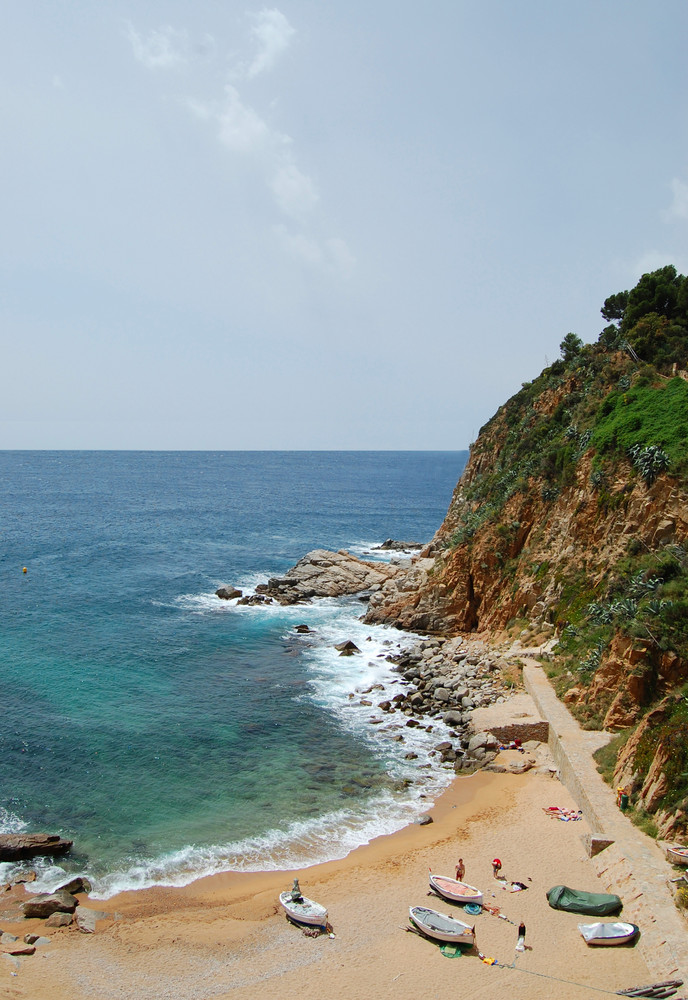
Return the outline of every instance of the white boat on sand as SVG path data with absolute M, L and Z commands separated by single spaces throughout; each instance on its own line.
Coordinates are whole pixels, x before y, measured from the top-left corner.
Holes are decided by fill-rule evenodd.
M 472 903 L 481 905 L 483 901 L 483 893 L 478 889 L 463 882 L 447 876 L 429 874 L 429 882 L 431 889 L 446 900 L 464 905 Z
M 667 860 L 676 865 L 688 866 L 688 847 L 681 847 L 677 846 L 666 846 L 666 854 Z
M 285 910 L 288 918 L 300 924 L 322 927 L 327 926 L 328 910 L 320 904 L 303 896 L 300 891 L 298 880 L 294 880 L 294 887 L 290 890 L 280 893 L 279 899 L 280 903 Z
M 420 931 L 428 937 L 440 941 L 471 946 L 475 943 L 475 928 L 452 917 L 425 907 L 410 907 L 409 913 L 412 924 Z
M 610 946 L 624 944 L 636 938 L 639 933 L 639 927 L 632 923 L 616 921 L 614 922 L 599 922 L 588 924 L 579 924 L 578 928 L 587 945 Z

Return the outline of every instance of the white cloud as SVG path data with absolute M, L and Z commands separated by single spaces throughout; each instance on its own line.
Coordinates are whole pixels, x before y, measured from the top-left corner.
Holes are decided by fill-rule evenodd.
M 175 29 L 169 26 L 151 31 L 145 40 L 134 28 L 132 24 L 127 23 L 127 32 L 136 59 L 148 69 L 170 69 L 185 65 L 188 61 L 188 40 L 186 32 Z
M 232 151 L 242 153 L 249 153 L 267 145 L 271 140 L 271 131 L 262 118 L 250 107 L 242 103 L 239 93 L 233 86 L 227 85 L 225 89 L 226 101 L 217 118 L 219 128 L 218 135 L 222 144 Z
M 322 265 L 323 261 L 322 249 L 314 238 L 303 233 L 290 233 L 284 225 L 274 226 L 274 231 L 283 247 L 290 255 L 311 265 Z
M 272 69 L 279 55 L 288 48 L 295 31 L 286 18 L 278 9 L 272 9 L 264 9 L 252 16 L 254 23 L 251 33 L 259 44 L 259 50 L 248 67 L 246 74 L 249 79 Z
M 302 220 L 313 211 L 319 199 L 314 183 L 308 176 L 301 172 L 291 160 L 286 159 L 279 164 L 270 182 L 270 186 L 276 203 L 283 213 L 294 219 Z
M 328 239 L 321 243 L 314 237 L 303 232 L 290 232 L 285 225 L 274 226 L 274 231 L 284 250 L 292 257 L 311 266 L 347 279 L 353 272 L 356 263 L 355 259 L 344 242 L 337 238 Z
M 242 102 L 239 92 L 231 85 L 226 85 L 225 90 L 225 100 L 222 104 L 214 103 L 205 103 L 188 98 L 184 103 L 189 110 L 201 120 L 212 121 L 216 124 L 218 140 L 230 151 L 242 154 L 268 154 L 278 146 L 287 144 L 291 140 L 271 129 L 255 110 Z
M 672 204 L 665 214 L 666 221 L 671 221 L 677 219 L 683 219 L 688 220 L 688 184 L 675 177 L 672 181 L 673 200 Z
M 326 246 L 329 257 L 335 270 L 343 276 L 348 278 L 352 275 L 356 265 L 356 259 L 344 241 L 338 238 L 332 238 L 326 241 Z
M 228 84 L 225 88 L 225 102 L 221 105 L 210 105 L 188 99 L 185 104 L 199 119 L 215 121 L 220 142 L 233 153 L 256 156 L 267 180 L 268 186 L 275 203 L 281 212 L 293 219 L 303 221 L 316 207 L 319 197 L 313 180 L 298 168 L 290 151 L 291 138 L 271 128 L 252 107 L 244 104 L 238 91 L 234 86 Z
M 217 139 L 229 153 L 252 158 L 256 171 L 263 179 L 266 189 L 280 214 L 303 228 L 292 231 L 282 224 L 274 225 L 274 231 L 282 247 L 292 258 L 328 273 L 343 277 L 350 276 L 355 266 L 355 259 L 344 242 L 339 238 L 323 239 L 308 231 L 307 223 L 313 216 L 321 199 L 314 180 L 297 165 L 292 139 L 271 126 L 257 110 L 244 101 L 237 84 L 240 77 L 251 78 L 271 68 L 279 54 L 286 50 L 295 31 L 279 11 L 265 9 L 253 16 L 252 34 L 260 44 L 260 50 L 250 64 L 244 63 L 233 76 L 234 83 L 225 85 L 224 100 L 216 102 L 187 98 L 184 103 L 189 112 L 216 129 Z M 173 52 L 171 35 L 154 34 L 146 47 L 131 28 L 132 44 L 138 43 L 137 57 L 151 59 L 154 54 L 159 66 L 166 53 Z

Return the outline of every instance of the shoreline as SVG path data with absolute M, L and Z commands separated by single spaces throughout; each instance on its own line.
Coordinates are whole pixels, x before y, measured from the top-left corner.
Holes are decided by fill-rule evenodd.
M 599 868 L 586 852 L 581 838 L 594 832 L 589 819 L 561 824 L 544 811 L 553 805 L 574 810 L 578 804 L 547 761 L 549 750 L 526 744 L 528 756 L 540 765 L 520 774 L 523 755 L 513 750 L 497 754 L 493 770 L 461 771 L 461 758 L 455 756 L 457 774 L 426 810 L 433 822 L 421 826 L 416 812 L 405 827 L 360 845 L 341 858 L 278 871 L 224 872 L 202 876 L 182 887 L 152 887 L 121 892 L 104 901 L 85 896 L 80 899 L 82 910 L 97 911 L 96 934 L 81 934 L 75 925 L 47 930 L 43 921 L 16 918 L 25 887 L 15 887 L 6 903 L 16 903 L 14 921 L 0 911 L 2 929 L 21 938 L 26 931 L 51 936 L 32 956 L 1 961 L 0 984 L 8 974 L 17 1000 L 172 1000 L 253 1000 L 257 992 L 268 1000 L 292 989 L 310 995 L 338 991 L 346 998 L 372 995 L 390 998 L 453 995 L 459 970 L 463 987 L 475 997 L 544 1000 L 565 983 L 565 997 L 589 999 L 591 989 L 613 992 L 659 978 L 648 967 L 643 946 L 603 949 L 586 947 L 577 926 L 596 919 L 550 910 L 545 897 L 551 886 L 563 884 L 590 891 L 602 891 Z M 433 942 L 406 931 L 409 905 L 429 906 L 476 924 L 476 948 L 462 957 L 461 966 L 451 966 Z M 466 864 L 466 881 L 482 889 L 487 905 L 500 907 L 502 919 L 485 910 L 476 918 L 429 893 L 428 872 L 451 875 L 460 856 Z M 277 897 L 298 876 L 304 894 L 327 906 L 334 933 L 314 938 L 287 922 Z M 492 710 L 522 725 L 523 704 L 486 690 L 470 713 L 474 733 Z M 476 657 L 509 658 L 490 636 L 471 636 L 451 640 L 417 639 L 416 653 L 447 641 L 452 654 L 461 643 Z M 515 953 L 516 927 L 523 920 L 528 928 L 526 952 Z M 480 747 L 469 768 L 489 763 L 495 752 Z M 506 884 L 493 879 L 491 858 L 501 857 Z M 467 731 L 457 725 L 456 740 L 460 746 Z M 428 678 L 443 673 L 428 663 Z M 514 880 L 529 888 L 510 892 Z M 433 702 L 422 722 L 432 723 Z M 633 902 L 618 890 L 630 910 Z M 481 961 L 479 952 L 497 964 Z
M 74 926 L 46 932 L 42 920 L 2 921 L 4 931 L 49 933 L 52 940 L 12 969 L 6 961 L 0 979 L 21 1000 L 86 1000 L 229 999 L 282 997 L 285 991 L 298 990 L 308 996 L 339 991 L 343 997 L 411 997 L 424 990 L 426 995 L 450 996 L 460 971 L 462 985 L 475 996 L 488 998 L 508 993 L 513 1000 L 550 1000 L 554 978 L 568 983 L 566 997 L 588 999 L 591 986 L 613 990 L 652 980 L 638 948 L 589 949 L 577 932 L 577 923 L 592 919 L 550 910 L 544 894 L 554 884 L 570 884 L 593 891 L 598 878 L 580 843 L 588 823 L 559 823 L 542 812 L 550 804 L 572 809 L 575 803 L 565 788 L 544 773 L 509 774 L 480 772 L 454 780 L 432 807 L 433 822 L 424 826 L 413 824 L 354 849 L 346 858 L 288 872 L 223 873 L 202 878 L 183 888 L 129 891 L 107 901 L 108 918 L 99 921 L 95 935 L 80 934 Z M 500 963 L 489 967 L 473 952 L 462 957 L 460 967 L 447 960 L 432 942 L 404 932 L 410 905 L 425 905 L 464 918 L 462 910 L 428 895 L 428 870 L 451 875 L 460 855 L 466 863 L 466 880 L 484 890 L 485 901 L 501 907 L 505 920 L 484 912 L 475 919 L 478 950 Z M 286 921 L 277 897 L 298 876 L 304 893 L 327 906 L 335 937 L 308 938 Z M 529 890 L 511 893 L 492 877 L 491 858 L 500 856 L 506 878 L 527 883 Z M 522 918 L 528 927 L 527 952 L 515 955 L 516 926 Z M 82 897 L 82 907 L 101 909 L 99 902 Z
M 421 818 L 461 771 L 469 774 L 494 758 L 494 750 L 479 749 L 470 755 L 466 749 L 471 732 L 473 709 L 494 703 L 505 691 L 494 665 L 500 654 L 490 650 L 484 638 L 421 636 L 406 633 L 405 640 L 377 640 L 378 657 L 384 652 L 389 677 L 381 685 L 380 678 L 362 679 L 349 689 L 349 704 L 367 725 L 358 735 L 372 738 L 382 754 L 386 742 L 401 741 L 394 752 L 404 769 L 398 777 L 397 793 L 406 781 L 408 790 L 399 801 L 364 802 L 362 809 L 345 803 L 312 820 L 310 830 L 268 830 L 268 837 L 279 832 L 284 836 L 270 848 L 259 845 L 265 833 L 226 845 L 218 840 L 214 854 L 223 860 L 207 862 L 196 870 L 179 868 L 176 874 L 165 874 L 166 855 L 141 864 L 145 871 L 150 863 L 151 881 L 157 872 L 159 883 L 123 886 L 126 878 L 105 876 L 101 885 L 85 869 L 68 867 L 63 876 L 55 873 L 40 876 L 32 888 L 33 892 L 49 891 L 79 874 L 91 879 L 94 885 L 93 900 L 105 908 L 120 893 L 154 890 L 159 888 L 180 889 L 205 878 L 223 874 L 222 865 L 235 872 L 245 857 L 246 872 L 285 871 L 344 858 L 354 850 L 381 836 L 390 836 Z M 332 845 L 330 859 L 323 858 L 323 834 L 331 815 L 342 812 L 339 842 Z M 462 690 L 446 691 L 447 700 L 440 702 L 430 690 L 438 677 Z M 470 688 L 470 706 L 461 708 L 460 697 L 469 693 L 464 681 L 468 672 Z M 392 809 L 382 824 L 375 819 L 375 809 L 383 811 Z M 392 789 L 381 789 L 379 795 L 384 800 Z M 360 661 L 372 655 L 364 647 Z M 387 828 L 376 834 L 375 827 Z M 444 716 L 458 717 L 448 722 Z M 229 845 L 235 853 L 225 853 Z M 460 660 L 454 661 L 460 649 Z

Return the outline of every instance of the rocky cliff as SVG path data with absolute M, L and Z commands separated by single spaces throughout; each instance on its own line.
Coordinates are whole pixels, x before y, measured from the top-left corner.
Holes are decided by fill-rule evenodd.
M 547 669 L 557 690 L 585 726 L 620 731 L 615 779 L 629 785 L 638 815 L 650 814 L 660 834 L 688 834 L 688 492 L 688 281 L 669 267 L 643 277 L 636 289 L 608 298 L 602 313 L 619 321 L 604 330 L 597 344 L 584 346 L 572 333 L 562 343 L 562 357 L 501 407 L 480 433 L 438 534 L 405 575 L 393 577 L 371 598 L 366 621 L 391 623 L 428 634 L 517 631 L 533 640 L 558 639 Z

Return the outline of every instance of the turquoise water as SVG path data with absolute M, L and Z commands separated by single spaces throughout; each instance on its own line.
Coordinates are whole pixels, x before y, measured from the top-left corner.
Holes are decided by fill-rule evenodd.
M 0 452 L 2 480 L 0 558 L 3 604 L 0 656 L 4 693 L 0 740 L 0 829 L 56 831 L 75 840 L 74 852 L 58 869 L 45 865 L 38 886 L 55 884 L 66 871 L 87 872 L 103 897 L 117 890 L 158 883 L 179 885 L 210 871 L 292 867 L 314 859 L 341 856 L 373 836 L 402 826 L 448 778 L 411 769 L 405 758 L 410 746 L 425 754 L 437 740 L 437 733 L 413 732 L 402 746 L 389 738 L 394 731 L 370 724 L 370 711 L 347 696 L 378 682 L 391 691 L 398 682 L 384 656 L 409 637 L 390 629 L 364 627 L 358 619 L 364 608 L 356 598 L 319 601 L 308 607 L 237 607 L 213 596 L 223 582 L 249 590 L 317 546 L 363 554 L 387 537 L 427 541 L 441 522 L 465 461 L 466 453 L 130 453 Z M 366 655 L 341 659 L 332 647 L 344 638 L 353 638 Z M 305 636 L 293 631 L 303 621 L 315 631 Z

